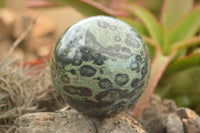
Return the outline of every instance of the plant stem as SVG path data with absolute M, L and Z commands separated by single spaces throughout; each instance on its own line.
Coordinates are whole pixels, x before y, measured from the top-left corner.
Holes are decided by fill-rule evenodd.
M 134 109 L 131 115 L 135 118 L 138 119 L 142 116 L 143 112 L 147 105 L 150 99 L 152 94 L 153 94 L 154 90 L 158 83 L 161 77 L 165 70 L 171 59 L 174 54 L 174 52 L 170 55 L 169 56 L 165 56 L 162 54 L 160 49 L 157 49 L 156 54 L 157 52 L 157 54 L 152 63 L 151 70 L 151 77 L 148 85 L 144 93 L 134 107 Z

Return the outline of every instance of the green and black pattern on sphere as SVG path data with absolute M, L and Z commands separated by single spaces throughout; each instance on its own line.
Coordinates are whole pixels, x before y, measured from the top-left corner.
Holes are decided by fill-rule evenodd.
M 127 24 L 115 18 L 103 16 L 98 16 L 96 17 L 91 17 L 83 20 L 75 24 L 64 32 L 56 44 L 53 51 L 51 61 L 51 73 L 52 81 L 57 91 L 65 96 L 66 100 L 72 107 L 86 115 L 98 117 L 103 117 L 113 115 L 122 111 L 127 107 L 135 104 L 147 86 L 150 75 L 150 58 L 146 47 L 142 39 L 134 29 L 133 29 Z

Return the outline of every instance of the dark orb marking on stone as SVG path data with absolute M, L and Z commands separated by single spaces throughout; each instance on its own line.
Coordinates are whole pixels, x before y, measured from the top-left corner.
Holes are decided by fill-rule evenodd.
M 86 41 L 87 39 L 86 43 L 89 42 L 91 43 L 89 44 L 92 44 L 96 49 L 97 50 L 110 56 L 119 58 L 124 59 L 130 58 L 129 57 L 133 54 L 130 49 L 125 47 L 122 47 L 118 44 L 113 45 L 115 46 L 110 46 L 106 47 L 106 48 L 101 45 L 101 43 L 100 43 L 96 40 L 94 35 L 91 32 L 87 31 L 86 34 Z M 88 56 L 87 58 L 89 58 Z
M 94 64 L 98 65 L 102 65 L 103 64 L 106 59 L 107 61 L 107 57 L 102 55 L 96 51 L 90 48 L 86 47 L 82 47 L 80 51 L 81 51 L 83 61 L 94 61 Z
M 130 49 L 125 47 L 121 47 L 120 45 L 116 44 L 113 46 L 109 46 L 106 48 L 105 48 L 103 52 L 104 52 L 109 55 L 115 57 L 117 57 L 123 59 L 128 59 L 132 54 L 131 50 Z
M 138 62 L 134 61 L 132 63 L 131 61 L 130 67 L 132 71 L 140 72 L 140 67 Z
M 71 64 L 73 61 L 73 59 L 63 58 L 57 58 L 56 60 L 62 64 L 63 66 Z
M 97 23 L 99 27 L 104 28 L 104 29 L 108 27 L 109 25 L 110 24 L 104 21 L 98 21 Z
M 82 57 L 81 58 L 85 61 L 90 61 L 94 59 L 94 58 L 91 53 L 95 53 L 89 49 L 91 48 L 89 48 L 84 46 L 84 47 L 81 48 L 80 51 L 82 55 Z
M 126 84 L 129 80 L 129 78 L 127 74 L 123 74 L 119 73 L 120 74 L 115 75 L 115 82 L 118 86 L 122 86 Z
M 123 101 L 120 101 L 120 102 L 116 104 L 113 106 L 114 110 L 116 110 L 116 112 L 115 113 L 123 111 L 125 109 L 127 102 Z
M 95 99 L 101 102 L 114 102 L 118 99 L 119 99 L 124 96 L 124 94 L 128 93 L 127 92 L 126 90 L 114 89 L 109 89 L 109 90 L 101 92 L 95 96 Z
M 101 79 L 98 83 L 98 86 L 103 89 L 111 89 L 112 88 L 112 84 L 110 80 L 106 78 Z
M 99 69 L 100 74 L 103 74 L 104 73 L 102 69 Z
M 94 61 L 94 64 L 99 65 L 100 65 L 104 64 L 103 59 L 102 61 L 100 57 L 99 60 L 97 57 Z
M 95 79 L 99 80 L 102 78 L 98 77 Z
M 148 70 L 147 65 L 147 63 L 144 63 L 146 64 L 142 67 L 141 72 L 142 76 L 142 80 L 146 75 Z
M 70 85 L 66 85 L 65 84 L 64 89 L 67 93 L 69 93 L 73 95 L 77 95 L 89 97 L 93 95 L 92 94 L 91 89 L 90 89 L 86 87 L 78 87 Z
M 140 63 L 142 60 L 142 59 L 140 55 L 136 55 L 136 58 L 135 56 L 136 61 Z
M 134 39 L 130 33 L 127 33 L 126 36 L 125 42 L 126 44 L 135 48 L 139 48 L 139 43 L 135 38 Z
M 121 41 L 121 37 L 119 36 L 114 36 L 114 40 L 118 42 Z
M 99 65 L 103 65 L 105 60 L 108 59 L 102 56 L 100 56 L 94 59 L 94 64 Z
M 91 77 L 95 75 L 97 70 L 91 66 L 87 65 L 83 65 L 82 67 L 81 65 L 80 72 L 81 76 L 87 77 Z
M 143 85 L 143 84 L 136 86 L 136 88 L 135 88 L 125 96 L 125 98 L 130 99 L 134 96 L 138 94 L 138 93 L 142 93 L 143 91 L 143 87 L 142 89 Z
M 106 112 L 104 113 L 102 109 L 103 108 L 107 107 L 113 104 L 113 102 L 97 102 L 89 100 L 78 100 L 73 98 L 73 97 L 74 96 L 70 97 L 66 95 L 67 99 L 67 101 L 70 105 L 71 106 L 75 108 L 79 111 L 85 113 L 89 115 L 98 116 L 103 113 L 104 114 L 106 114 Z M 97 113 L 96 111 L 95 113 L 93 109 L 98 109 Z
M 70 71 L 72 75 L 76 75 L 76 70 L 75 69 L 71 69 Z
M 89 50 L 88 53 L 92 56 L 93 60 L 94 58 L 98 58 L 100 55 L 100 54 L 93 50 Z
M 131 50 L 130 49 L 126 47 L 122 47 L 121 50 L 123 52 L 123 56 L 125 56 L 120 58 L 129 58 L 132 54 Z
M 94 80 L 100 80 L 102 78 L 98 77 L 95 77 Z
M 113 25 L 111 25 L 110 24 L 109 29 L 114 31 L 115 29 L 116 31 L 117 27 Z
M 61 81 L 65 84 L 69 84 L 70 82 L 70 78 L 65 74 L 64 73 L 61 77 Z
M 132 81 L 130 86 L 133 88 L 137 87 L 139 85 L 140 79 L 138 78 L 134 78 Z
M 59 73 L 59 75 L 66 72 L 65 68 L 64 70 L 64 65 L 62 63 L 58 62 L 56 63 L 55 64 L 55 69 L 58 75 Z
M 86 53 L 82 53 L 82 57 L 83 61 L 87 61 L 85 62 L 92 60 L 92 56 L 90 54 Z
M 74 59 L 72 63 L 74 66 L 80 66 L 82 64 L 82 60 Z

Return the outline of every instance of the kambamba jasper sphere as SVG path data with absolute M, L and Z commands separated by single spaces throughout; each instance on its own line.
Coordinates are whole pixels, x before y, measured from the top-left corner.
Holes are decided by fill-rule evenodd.
M 98 117 L 103 117 L 113 115 L 122 111 L 127 107 L 135 104 L 147 86 L 150 75 L 150 58 L 144 42 L 138 33 L 126 23 L 114 18 L 105 16 L 97 16 L 85 19 L 73 25 L 65 31 L 57 42 L 53 50 L 51 61 L 51 75 L 52 81 L 57 91 L 58 92 L 63 94 L 69 105 L 86 115 Z

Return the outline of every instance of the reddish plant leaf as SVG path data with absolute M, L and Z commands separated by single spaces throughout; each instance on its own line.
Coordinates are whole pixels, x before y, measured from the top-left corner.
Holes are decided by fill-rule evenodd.
M 169 63 L 175 52 L 174 52 L 169 56 L 165 56 L 162 54 L 160 49 L 157 49 L 156 54 L 157 52 L 157 54 L 152 63 L 151 72 L 151 77 L 148 86 L 143 94 L 139 100 L 134 107 L 134 109 L 132 115 L 134 118 L 139 119 L 142 115 L 142 114 L 148 103 L 150 98 L 152 95 L 154 91 L 154 90 L 158 83 L 161 77 L 165 70 L 165 69 Z
M 161 21 L 163 26 L 166 31 L 171 28 L 174 24 L 184 16 L 192 9 L 193 5 L 193 0 L 165 0 L 163 4 L 161 17 Z
M 129 14 L 125 11 L 115 11 L 108 8 L 104 6 L 97 2 L 90 0 L 52 0 L 52 1 L 60 3 L 64 5 L 68 4 L 68 5 L 72 6 L 79 11 L 87 16 L 101 15 L 122 16 L 120 17 L 125 16 L 126 16 Z
M 111 9 L 118 9 L 128 1 L 126 0 L 110 0 L 108 1 L 109 5 L 108 7 Z
M 54 2 L 53 2 L 46 0 L 29 0 L 27 6 L 27 7 L 32 8 L 44 7 L 51 6 L 55 6 L 59 4 L 57 4 Z

